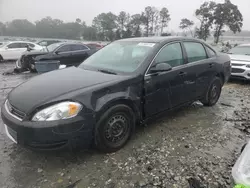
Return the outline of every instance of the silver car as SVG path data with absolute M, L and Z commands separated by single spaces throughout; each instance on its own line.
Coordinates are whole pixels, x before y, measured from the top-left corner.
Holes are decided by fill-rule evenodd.
M 250 80 L 250 44 L 242 44 L 229 50 L 228 54 L 230 55 L 232 68 L 231 77 L 243 79 Z

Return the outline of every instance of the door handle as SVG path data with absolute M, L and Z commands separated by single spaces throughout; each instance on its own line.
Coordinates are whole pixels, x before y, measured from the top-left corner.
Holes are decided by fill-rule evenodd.
M 182 71 L 179 73 L 179 76 L 183 76 L 187 75 L 187 73 Z
M 209 68 L 212 68 L 214 65 L 214 63 L 210 63 L 209 66 Z
M 193 81 L 185 81 L 184 83 L 188 85 L 191 85 L 196 83 Z

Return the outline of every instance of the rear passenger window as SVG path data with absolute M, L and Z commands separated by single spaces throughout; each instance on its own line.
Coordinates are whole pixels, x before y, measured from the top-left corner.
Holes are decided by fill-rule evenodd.
M 215 57 L 216 56 L 216 52 L 215 54 L 214 49 L 213 51 L 210 47 L 206 46 L 206 49 L 210 57 Z
M 173 43 L 175 44 L 170 44 L 163 48 L 157 56 L 155 60 L 156 64 L 162 63 L 166 63 L 172 66 L 173 67 L 179 66 L 184 64 L 183 56 L 182 51 L 182 49 L 180 43 Z
M 205 59 L 207 59 L 207 55 L 205 50 L 202 44 L 201 43 L 193 42 L 184 42 L 184 46 L 186 50 L 187 54 L 188 60 L 189 63 L 199 61 Z
M 76 51 L 87 50 L 88 48 L 86 46 L 82 45 L 71 45 L 71 51 Z

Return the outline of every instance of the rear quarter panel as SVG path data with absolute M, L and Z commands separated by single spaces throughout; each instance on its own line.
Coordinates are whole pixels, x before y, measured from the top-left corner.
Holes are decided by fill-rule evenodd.
M 229 56 L 230 55 L 228 55 L 224 53 L 218 53 L 217 57 L 218 65 L 219 65 L 218 68 L 217 68 L 221 75 L 223 75 L 223 82 L 224 82 L 223 84 L 227 82 L 229 79 L 231 75 L 231 60 Z

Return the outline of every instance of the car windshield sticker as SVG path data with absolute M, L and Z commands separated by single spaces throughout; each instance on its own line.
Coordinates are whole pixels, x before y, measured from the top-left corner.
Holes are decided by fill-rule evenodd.
M 138 43 L 138 46 L 153 47 L 154 47 L 155 43 Z

